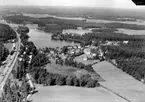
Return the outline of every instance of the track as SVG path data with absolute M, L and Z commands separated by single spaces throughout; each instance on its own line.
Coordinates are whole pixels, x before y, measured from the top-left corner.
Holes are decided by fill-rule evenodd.
M 1 72 L 2 74 L 0 76 L 1 77 L 0 82 L 0 95 L 3 91 L 3 87 L 5 86 L 6 82 L 10 75 L 12 70 L 14 67 L 16 63 L 18 56 L 20 48 L 20 45 L 21 41 L 19 35 L 16 31 L 16 30 L 12 28 L 9 24 L 5 22 L 5 23 L 2 24 L 6 24 L 10 26 L 16 33 L 18 41 L 15 43 L 16 47 L 16 49 L 13 55 L 12 55 L 8 57 L 6 66 L 4 68 L 3 72 Z

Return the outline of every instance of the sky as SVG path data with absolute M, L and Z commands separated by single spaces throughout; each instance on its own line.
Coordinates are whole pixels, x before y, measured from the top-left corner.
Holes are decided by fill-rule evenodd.
M 115 7 L 120 8 L 136 8 L 135 4 L 130 0 L 0 0 L 0 5 L 33 5 L 48 6 L 70 6 L 85 7 L 110 7 L 117 8 Z

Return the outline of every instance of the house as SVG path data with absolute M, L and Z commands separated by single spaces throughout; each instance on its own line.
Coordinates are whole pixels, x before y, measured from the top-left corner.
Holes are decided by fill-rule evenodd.
M 30 59 L 28 63 L 30 64 L 32 59 L 32 55 L 30 55 L 29 58 Z
M 128 44 L 130 42 L 128 41 L 123 41 L 123 44 Z
M 86 48 L 85 50 L 84 48 L 84 53 L 88 55 L 92 54 L 91 53 L 91 49 L 90 48 Z

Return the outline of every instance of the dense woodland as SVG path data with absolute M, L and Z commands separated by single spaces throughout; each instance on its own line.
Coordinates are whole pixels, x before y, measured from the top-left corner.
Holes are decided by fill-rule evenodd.
M 6 59 L 9 54 L 9 50 L 2 44 L 0 44 L 0 64 L 1 66 L 1 62 L 5 60 L 6 60 Z
M 145 79 L 145 59 L 143 58 L 138 57 L 134 57 L 128 58 L 120 57 L 116 59 L 116 62 L 118 65 L 117 64 L 118 68 L 119 68 L 135 78 L 139 80 L 144 79 Z
M 20 26 L 19 25 L 19 29 L 16 31 L 20 34 L 30 33 L 29 32 L 29 28 L 28 27 Z
M 99 24 L 87 22 L 83 20 L 74 20 L 60 19 L 51 17 L 41 18 L 35 18 L 27 16 L 23 16 L 23 14 L 19 15 L 9 16 L 5 16 L 4 18 L 5 20 L 13 22 L 13 23 L 22 24 L 26 22 L 28 22 L 34 24 L 39 24 L 37 25 L 45 31 L 48 32 L 57 33 L 61 33 L 63 29 L 76 29 L 78 27 L 89 28 L 104 27 L 113 29 L 120 28 L 130 29 L 139 30 L 145 30 L 145 26 L 141 25 L 140 26 L 135 24 L 131 24 L 117 23 L 97 23 Z
M 24 16 L 16 15 L 18 16 L 9 16 L 5 17 L 4 16 L 5 20 L 10 21 L 17 24 L 25 24 L 23 23 L 28 22 L 34 24 L 39 24 L 37 25 L 41 28 L 44 27 L 44 28 L 43 30 L 47 32 L 57 33 L 58 32 L 62 32 L 63 29 L 75 29 L 82 24 L 82 21 L 68 20 L 62 20 L 50 17 L 44 18 L 35 18 Z
M 16 32 L 15 34 L 14 30 L 10 29 L 12 28 L 10 27 L 9 26 L 4 24 L 0 24 L 0 41 L 5 41 L 16 38 Z
M 117 67 L 121 69 L 135 78 L 139 80 L 144 79 L 145 75 L 144 67 L 145 65 L 144 66 L 145 59 L 144 61 L 145 57 L 145 42 L 143 41 L 130 41 L 129 44 L 125 45 L 127 44 L 123 44 L 120 46 L 109 46 L 107 47 L 108 53 L 106 55 L 107 58 L 110 59 L 116 59 Z

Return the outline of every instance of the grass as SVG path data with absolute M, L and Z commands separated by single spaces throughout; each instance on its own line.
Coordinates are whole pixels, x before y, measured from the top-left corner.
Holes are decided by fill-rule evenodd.
M 145 35 L 145 30 L 137 30 L 125 29 L 117 29 L 119 30 L 115 32 L 120 33 L 122 33 L 130 35 Z
M 72 76 L 76 76 L 78 78 L 82 76 L 83 75 L 85 75 L 90 74 L 85 70 L 81 70 L 71 67 L 64 66 L 58 65 L 57 65 L 53 63 L 54 64 L 47 64 L 45 68 L 46 68 L 48 72 L 54 73 L 58 73 L 63 75 Z
M 38 90 L 38 93 L 35 94 L 31 97 L 30 101 L 31 100 L 34 102 L 127 102 L 125 101 L 119 97 L 115 95 L 100 87 L 96 88 L 90 88 L 92 89 L 86 88 L 73 87 L 67 86 L 59 86 L 45 87 L 40 85 L 36 85 L 36 89 Z
M 101 61 L 97 60 L 85 60 L 87 61 L 83 60 L 83 59 L 90 56 L 91 55 L 82 54 L 84 55 L 79 56 L 75 58 L 75 61 L 82 63 L 86 65 L 92 65 L 97 63 Z

